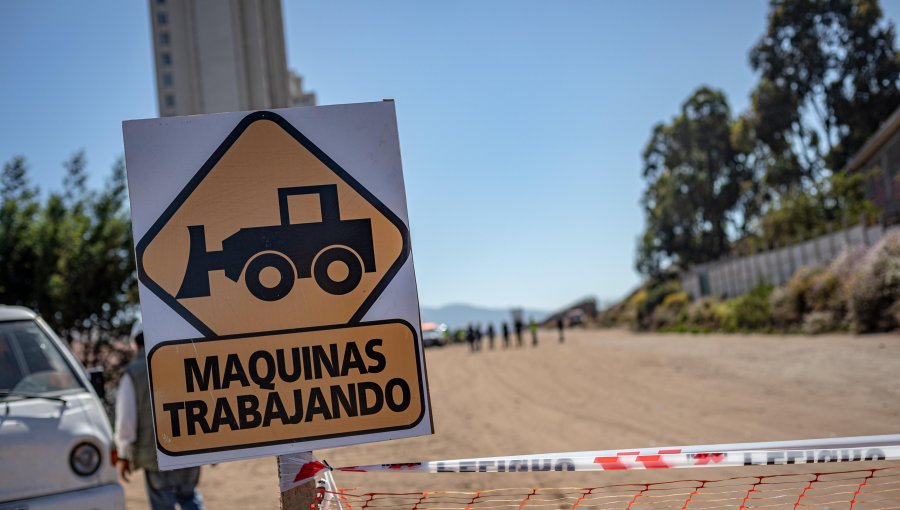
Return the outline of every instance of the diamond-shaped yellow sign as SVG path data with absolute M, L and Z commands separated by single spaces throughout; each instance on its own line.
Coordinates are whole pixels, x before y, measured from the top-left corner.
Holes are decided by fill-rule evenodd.
M 141 282 L 207 337 L 358 323 L 409 255 L 408 231 L 404 223 L 339 165 L 284 119 L 271 112 L 254 112 L 243 119 L 137 245 L 138 271 Z

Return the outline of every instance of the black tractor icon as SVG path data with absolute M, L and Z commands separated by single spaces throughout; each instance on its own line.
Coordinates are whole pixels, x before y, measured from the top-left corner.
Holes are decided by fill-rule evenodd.
M 204 225 L 188 226 L 190 241 L 190 254 L 184 278 L 176 299 L 210 296 L 209 271 L 222 270 L 231 281 L 238 282 L 242 273 L 248 290 L 257 298 L 266 301 L 276 301 L 288 295 L 296 279 L 313 277 L 320 288 L 333 295 L 342 295 L 353 291 L 361 281 L 363 272 L 369 273 L 375 271 L 375 260 L 371 223 L 369 219 L 340 220 L 337 185 L 278 188 L 280 225 L 242 228 L 224 240 L 221 251 L 207 251 Z M 297 195 L 318 195 L 322 222 L 291 224 L 287 198 Z M 262 277 L 267 268 L 270 276 Z

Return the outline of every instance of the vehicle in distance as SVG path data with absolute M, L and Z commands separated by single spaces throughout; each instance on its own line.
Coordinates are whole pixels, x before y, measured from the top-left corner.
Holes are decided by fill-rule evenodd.
M 448 328 L 446 324 L 439 324 L 432 322 L 424 322 L 422 325 L 422 329 L 423 343 L 424 347 L 438 347 L 446 345 L 448 338 Z
M 577 308 L 568 311 L 565 315 L 564 319 L 565 323 L 568 327 L 572 327 L 576 326 L 583 325 L 585 316 L 584 310 Z

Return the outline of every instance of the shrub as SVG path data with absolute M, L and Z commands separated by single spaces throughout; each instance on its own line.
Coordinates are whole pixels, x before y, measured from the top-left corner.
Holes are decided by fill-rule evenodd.
M 770 296 L 770 312 L 773 323 L 776 327 L 783 329 L 788 329 L 790 325 L 795 324 L 798 319 L 795 306 L 793 306 L 791 297 L 786 287 L 777 287 Z
M 661 307 L 665 309 L 679 312 L 690 305 L 691 300 L 689 295 L 684 290 L 667 295 L 664 299 L 661 305 Z
M 748 293 L 733 299 L 725 301 L 714 299 L 707 299 L 681 306 L 687 296 L 672 293 L 657 310 L 658 314 L 654 317 L 671 317 L 674 309 L 681 307 L 674 321 L 670 320 L 662 325 L 659 329 L 666 331 L 702 333 L 717 330 L 729 332 L 748 331 L 765 331 L 770 329 L 772 323 L 769 300 L 774 287 L 767 285 L 760 285 Z M 664 315 L 662 310 L 668 310 Z
M 770 294 L 770 307 L 771 317 L 775 325 L 784 329 L 790 329 L 801 323 L 803 316 L 812 310 L 813 297 L 815 293 L 815 284 L 825 270 L 820 267 L 801 267 L 794 274 L 784 287 Z
M 752 331 L 769 330 L 772 325 L 772 318 L 770 304 L 770 298 L 774 287 L 767 284 L 760 284 L 749 292 L 727 302 L 728 314 L 723 320 L 724 328 L 728 331 Z
M 843 289 L 843 283 L 837 273 L 833 272 L 830 268 L 822 271 L 811 278 L 810 286 L 807 290 L 806 303 L 810 312 L 828 312 L 838 316 L 843 316 L 846 305 L 845 293 Z
M 771 315 L 773 325 L 784 330 L 794 330 L 799 329 L 805 332 L 819 333 L 838 328 L 848 313 L 848 290 L 862 261 L 867 253 L 865 247 L 853 247 L 846 250 L 826 267 L 804 267 L 795 272 L 785 286 L 774 290 L 770 298 Z M 817 314 L 813 317 L 806 318 L 810 314 Z
M 864 246 L 856 246 L 845 250 L 823 271 L 812 278 L 808 299 L 811 312 L 831 312 L 833 327 L 838 326 L 846 317 L 848 313 L 848 301 L 849 289 L 857 270 L 867 251 Z M 826 315 L 821 315 L 811 321 L 822 325 Z
M 737 327 L 734 316 L 733 303 L 729 301 L 713 302 L 712 309 L 718 329 L 728 332 L 737 332 Z
M 618 325 L 635 325 L 637 322 L 638 314 L 638 310 L 643 302 L 646 300 L 647 294 L 646 289 L 640 289 L 632 294 L 625 303 L 624 308 L 619 314 L 617 319 Z
M 716 309 L 721 303 L 713 299 L 706 299 L 694 303 L 690 305 L 687 311 L 687 323 L 689 326 L 709 331 L 719 328 L 720 322 L 719 316 L 716 312 Z
M 836 259 L 832 261 L 828 268 L 830 272 L 835 273 L 842 282 L 848 282 L 852 279 L 860 264 L 866 256 L 867 250 L 865 246 L 854 246 L 845 249 Z
M 859 332 L 887 331 L 898 327 L 898 321 L 891 309 L 900 298 L 900 233 L 893 233 L 882 238 L 864 257 L 850 286 L 849 299 L 849 306 L 854 329 Z
M 839 324 L 833 311 L 813 311 L 805 316 L 801 327 L 801 331 L 806 334 L 813 335 L 835 330 Z
M 654 284 L 651 284 L 647 290 L 645 299 L 641 301 L 637 308 L 637 321 L 639 329 L 649 329 L 653 327 L 653 312 L 664 301 L 667 296 L 681 291 L 681 286 L 679 281 L 675 280 L 668 280 Z
M 597 322 L 600 326 L 607 327 L 611 327 L 632 326 L 636 320 L 636 310 L 639 305 L 646 297 L 646 290 L 642 287 L 637 289 L 621 301 L 599 312 Z
M 685 291 L 679 291 L 666 295 L 661 304 L 653 310 L 650 326 L 654 329 L 659 329 L 677 325 L 683 323 L 687 320 L 687 315 L 686 311 L 690 305 L 691 301 L 690 297 Z

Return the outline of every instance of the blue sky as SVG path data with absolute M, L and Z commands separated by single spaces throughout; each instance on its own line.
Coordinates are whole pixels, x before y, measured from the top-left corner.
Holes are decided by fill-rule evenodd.
M 396 101 L 421 303 L 433 306 L 458 302 L 497 307 L 520 305 L 551 310 L 588 294 L 607 299 L 623 295 L 640 281 L 633 268 L 636 240 L 642 228 L 640 154 L 654 124 L 672 117 L 692 90 L 703 83 L 727 91 L 734 112 L 745 109 L 755 78 L 747 63 L 747 52 L 764 30 L 767 2 L 656 1 L 626 2 L 599 1 L 299 2 L 286 0 L 284 10 L 288 65 L 305 76 L 306 86 L 317 93 L 320 105 L 392 99 Z M 60 190 L 64 160 L 77 149 L 86 149 L 93 186 L 101 186 L 114 160 L 123 153 L 120 121 L 157 116 L 147 3 L 139 0 L 78 2 L 5 0 L 0 7 L 0 161 L 22 154 L 29 160 L 32 180 L 44 190 Z M 896 22 L 900 13 L 900 0 L 881 2 L 888 17 Z

